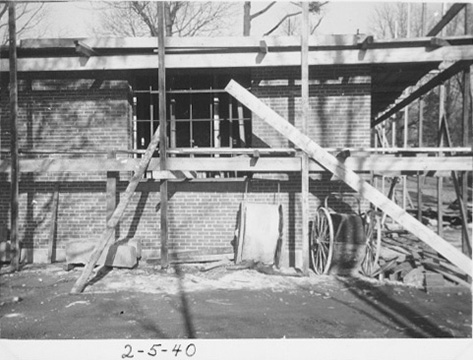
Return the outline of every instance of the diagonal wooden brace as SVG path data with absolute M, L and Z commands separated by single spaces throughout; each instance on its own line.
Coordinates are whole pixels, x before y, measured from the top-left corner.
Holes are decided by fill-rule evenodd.
M 71 294 L 76 294 L 81 293 L 84 289 L 90 276 L 102 253 L 106 247 L 114 242 L 114 236 L 115 229 L 122 217 L 137 187 L 145 172 L 154 153 L 158 146 L 160 137 L 160 129 L 159 125 L 156 131 L 152 138 L 144 155 L 141 159 L 139 166 L 130 180 L 122 199 L 117 206 L 111 217 L 107 222 L 106 230 L 104 232 L 82 273 L 71 290 Z
M 442 255 L 466 274 L 471 276 L 472 262 L 469 258 L 406 212 L 406 211 L 397 205 L 351 170 L 329 153 L 266 105 L 260 100 L 233 80 L 231 80 L 225 90 L 259 117 L 270 125 L 330 172 L 331 172 L 375 206 L 386 213 L 410 232 Z

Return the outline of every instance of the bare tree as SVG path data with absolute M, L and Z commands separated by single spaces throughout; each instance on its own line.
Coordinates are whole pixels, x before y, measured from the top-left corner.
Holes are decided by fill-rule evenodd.
M 225 21 L 231 15 L 236 4 L 231 2 L 214 2 L 210 1 L 206 2 L 188 1 L 167 1 L 165 4 L 165 12 L 166 36 L 178 36 L 182 37 L 195 36 L 211 36 L 219 34 L 224 27 Z M 103 25 L 103 31 L 116 35 L 125 36 L 157 36 L 158 32 L 157 2 L 141 1 L 113 2 L 111 1 L 102 3 L 101 8 L 104 12 L 102 17 Z
M 19 37 L 36 27 L 44 18 L 44 3 L 16 3 L 17 36 Z M 8 31 L 8 2 L 4 2 L 0 4 L 0 44 L 3 45 L 7 44 L 9 36 Z
M 379 39 L 399 38 L 407 37 L 408 22 L 408 3 L 382 3 L 376 7 L 370 19 L 370 31 Z M 445 83 L 446 87 L 446 96 L 445 109 L 453 144 L 460 144 L 462 137 L 462 104 L 464 83 L 461 72 Z M 411 4 L 410 15 L 410 37 L 419 37 L 425 35 L 442 17 L 442 5 L 429 3 L 427 7 L 420 4 Z M 436 146 L 438 141 L 439 96 L 436 89 L 423 97 L 424 104 L 423 146 Z M 465 26 L 469 27 L 466 32 L 471 34 L 473 30 L 473 12 L 468 4 L 469 10 L 467 20 L 463 11 L 456 16 L 444 29 L 444 35 L 449 36 L 465 34 Z M 417 143 L 418 115 L 418 102 L 409 105 L 409 142 L 413 144 Z M 397 134 L 397 140 L 398 144 L 402 143 L 403 127 L 400 123 L 400 130 Z M 395 116 L 400 119 L 403 115 L 400 113 Z
M 251 2 L 247 0 L 244 4 L 243 19 L 243 36 L 250 36 L 251 30 L 251 22 L 255 19 L 263 15 L 269 11 L 277 3 L 276 1 L 270 2 L 267 6 L 253 14 L 251 14 Z M 266 32 L 265 32 L 264 36 L 267 36 L 273 33 L 285 23 L 289 21 L 290 23 L 292 18 L 297 16 L 302 13 L 301 6 L 301 2 L 291 2 L 292 5 L 300 9 L 296 10 L 286 13 L 275 25 Z M 309 10 L 310 14 L 320 14 L 322 7 L 329 2 L 309 2 Z M 310 33 L 312 34 L 315 30 L 320 24 L 322 17 L 314 24 L 316 25 L 311 25 Z M 295 34 L 294 23 L 292 20 L 292 23 L 286 24 L 286 26 L 292 27 L 291 34 Z M 282 33 L 287 33 L 287 27 Z

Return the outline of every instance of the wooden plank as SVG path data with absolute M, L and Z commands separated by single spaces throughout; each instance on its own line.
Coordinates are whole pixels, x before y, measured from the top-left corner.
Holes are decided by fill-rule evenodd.
M 56 184 L 53 196 L 51 208 L 51 221 L 49 231 L 48 244 L 47 263 L 53 263 L 55 260 L 54 252 L 56 243 L 57 216 L 58 211 L 59 195 L 59 184 Z
M 309 47 L 309 30 L 310 26 L 309 21 L 309 6 L 308 2 L 301 2 L 302 9 L 301 46 L 301 90 L 302 124 L 302 132 L 307 135 L 308 120 L 310 111 L 309 104 L 309 67 L 308 63 Z M 302 239 L 302 272 L 305 276 L 309 274 L 309 261 L 310 257 L 309 240 L 309 157 L 304 152 L 301 159 L 301 213 L 302 227 L 301 231 Z
M 106 189 L 106 222 L 108 222 L 115 211 L 116 205 L 117 183 L 117 179 L 119 174 L 116 172 L 107 172 Z M 114 158 L 115 154 L 111 152 L 107 158 Z M 112 236 L 116 240 L 115 231 Z
M 445 107 L 446 93 L 445 85 L 442 83 L 439 87 L 439 105 L 438 136 L 438 146 L 442 148 L 444 144 L 443 139 L 443 129 L 447 126 L 446 121 Z M 440 237 L 443 237 L 443 179 L 440 175 L 437 179 L 437 232 Z M 442 153 L 439 153 L 439 157 L 443 155 Z
M 244 124 L 244 114 L 242 105 L 239 103 L 237 104 L 238 118 L 238 123 L 239 135 L 241 147 L 246 147 L 245 127 Z
M 173 97 L 170 102 L 170 147 L 172 148 L 176 148 L 176 143 L 177 145 L 176 138 L 176 118 L 175 114 L 176 108 L 176 101 Z
M 472 85 L 470 81 L 470 74 L 471 70 L 469 66 L 463 73 L 463 85 L 462 118 L 462 130 L 463 134 L 462 145 L 467 146 L 469 142 L 469 134 L 468 130 L 469 126 L 469 117 L 473 119 L 473 111 L 470 111 L 471 101 L 470 92 Z M 472 256 L 472 245 L 471 238 L 473 237 L 473 233 L 470 235 L 467 227 L 462 234 L 462 249 L 463 253 Z M 468 202 L 468 177 L 465 171 L 461 176 L 461 189 L 462 207 L 463 209 Z M 464 12 L 464 34 L 467 35 L 469 30 L 468 29 L 471 5 L 466 5 Z M 473 125 L 471 128 L 473 132 Z
M 300 171 L 300 161 L 295 157 L 259 157 L 256 162 L 252 157 L 246 156 L 233 157 L 208 158 L 200 157 L 185 157 L 167 158 L 168 170 L 160 170 L 159 158 L 153 158 L 150 162 L 148 170 L 155 172 L 155 178 L 164 179 L 179 179 L 188 177 L 185 172 L 194 171 L 231 171 L 254 172 L 277 172 Z M 392 155 L 369 155 L 365 156 L 352 156 L 346 159 L 345 165 L 351 170 L 359 172 L 366 172 L 373 171 L 380 174 L 407 172 L 447 171 L 470 171 L 473 167 L 473 156 L 415 157 L 396 157 Z M 72 173 L 76 172 L 91 173 L 111 171 L 137 171 L 139 164 L 140 158 L 114 159 L 82 158 L 58 158 L 54 159 L 23 159 L 19 161 L 21 173 L 32 173 L 43 174 L 55 172 Z M 10 173 L 11 160 L 7 159 L 0 159 L 0 173 Z M 321 172 L 326 170 L 314 161 L 310 161 L 309 166 L 310 172 Z
M 160 136 L 160 132 L 158 128 L 151 140 L 146 152 L 140 161 L 140 164 L 137 170 L 133 175 L 128 185 L 126 190 L 123 194 L 122 199 L 119 203 L 110 219 L 107 223 L 107 227 L 90 258 L 81 275 L 76 282 L 71 290 L 71 294 L 77 294 L 83 291 L 90 276 L 94 268 L 104 249 L 115 239 L 112 238 L 116 227 L 120 221 L 133 195 L 135 190 L 143 176 L 152 157 L 158 145 Z
M 158 48 L 156 38 L 152 37 L 102 37 L 98 38 L 57 39 L 29 39 L 21 40 L 20 46 L 23 48 L 35 49 L 48 48 L 74 48 L 74 41 L 79 41 L 93 48 L 108 49 L 124 48 L 135 49 L 148 49 L 153 50 Z M 254 48 L 260 47 L 262 39 L 258 36 L 248 37 L 194 37 L 190 38 L 180 37 L 166 37 L 166 50 L 187 48 L 219 49 Z M 357 43 L 357 37 L 354 35 L 312 35 L 309 40 L 310 46 L 352 46 Z M 264 38 L 267 47 L 275 48 L 295 46 L 299 45 L 299 37 L 295 36 L 281 36 L 273 37 L 269 36 Z M 363 42 L 365 37 L 361 37 L 358 41 Z
M 213 102 L 213 143 L 215 148 L 220 148 L 221 144 L 220 127 L 220 102 L 218 97 L 214 97 Z
M 10 193 L 10 239 L 14 253 L 11 264 L 14 270 L 20 270 L 21 243 L 18 231 L 19 225 L 19 176 L 20 174 L 18 152 L 18 83 L 17 72 L 18 68 L 17 49 L 17 41 L 16 12 L 15 3 L 9 1 L 8 6 L 8 20 L 9 42 L 9 68 L 11 69 L 9 78 L 10 96 L 10 143 L 11 165 L 10 180 L 11 184 Z
M 297 151 L 295 149 L 285 148 L 225 148 L 223 147 L 219 148 L 202 147 L 198 148 L 182 148 L 168 149 L 168 154 L 188 155 L 192 154 L 196 155 L 213 155 L 217 154 L 224 155 L 253 155 L 255 151 L 262 155 L 271 155 L 280 154 L 295 155 Z
M 422 85 L 415 90 L 409 95 L 397 103 L 391 108 L 383 114 L 372 120 L 371 127 L 373 127 L 388 119 L 393 115 L 411 103 L 427 93 L 446 80 L 450 78 L 459 72 L 470 66 L 473 62 L 473 61 L 459 61 L 454 63 L 431 79 L 426 83 Z
M 421 172 L 417 172 L 417 215 L 418 221 L 422 221 L 422 206 L 423 208 L 422 202 L 423 198 L 422 197 L 422 187 L 424 179 Z M 424 101 L 421 96 L 419 99 L 419 113 L 418 136 L 418 147 L 422 147 L 423 143 L 423 131 Z M 424 6 L 422 9 L 422 15 L 424 15 Z M 424 22 L 424 18 L 422 18 L 422 22 Z
M 433 62 L 468 60 L 473 59 L 473 45 L 453 45 L 428 51 L 425 47 L 401 48 L 372 48 L 364 52 L 364 56 L 360 57 L 360 50 L 356 49 L 335 50 L 323 49 L 309 52 L 309 65 L 348 65 Z M 156 68 L 157 58 L 156 54 L 144 54 L 142 55 L 121 55 L 99 56 L 90 57 L 87 62 L 82 61 L 80 57 L 37 57 L 19 58 L 18 63 L 18 72 L 81 72 L 92 71 L 152 69 Z M 257 56 L 257 52 L 227 53 L 214 54 L 210 53 L 180 54 L 167 54 L 166 67 L 170 69 L 180 69 L 184 68 L 191 69 L 204 67 L 208 69 L 223 68 L 238 68 L 280 66 L 298 66 L 300 62 L 300 53 L 295 51 L 273 52 L 269 51 L 263 58 Z M 0 72 L 9 72 L 8 60 L 0 59 Z
M 349 169 L 332 155 L 328 153 L 316 143 L 271 109 L 249 92 L 233 80 L 225 87 L 228 92 L 262 119 L 291 141 L 328 170 L 341 179 L 350 187 L 372 203 L 375 207 L 379 208 L 386 213 L 407 230 L 438 252 L 455 265 L 467 274 L 471 274 L 472 267 L 472 263 L 470 259 L 417 220 L 400 207 L 394 203 L 368 183 L 364 182 L 361 177 Z
M 214 153 L 238 155 L 243 154 L 251 155 L 256 149 L 262 154 L 267 154 L 282 153 L 290 155 L 294 155 L 297 153 L 296 149 L 290 148 L 256 148 L 247 149 L 243 148 L 237 149 L 223 148 L 217 149 L 209 147 L 204 147 L 200 148 L 184 148 L 168 149 L 168 152 L 179 154 L 179 152 L 190 154 L 216 154 Z M 469 146 L 458 146 L 456 147 L 435 147 L 395 148 L 386 147 L 381 150 L 383 154 L 390 154 L 403 155 L 409 153 L 414 155 L 428 153 L 441 153 L 447 151 L 459 155 L 461 154 L 466 155 L 473 154 L 473 149 Z M 65 150 L 53 149 L 35 150 L 19 149 L 19 154 L 24 155 L 69 155 L 77 157 L 77 155 L 85 156 L 90 155 L 108 155 L 107 151 L 95 149 L 89 150 Z M 338 153 L 342 151 L 348 150 L 352 155 L 356 156 L 365 155 L 365 153 L 379 153 L 381 149 L 371 148 L 345 147 L 326 147 L 325 150 L 332 153 Z M 118 154 L 144 154 L 147 150 L 128 150 L 120 149 L 114 151 Z M 1 154 L 9 154 L 9 150 L 0 150 Z M 384 133 L 383 135 L 385 146 L 390 146 L 387 142 Z
M 167 170 L 167 137 L 166 104 L 166 65 L 165 50 L 166 46 L 165 31 L 165 6 L 164 2 L 157 3 L 158 13 L 158 63 L 158 81 L 159 99 L 160 155 L 160 170 Z M 161 266 L 166 269 L 169 265 L 168 246 L 168 180 L 161 180 L 160 187 L 160 236 Z
M 153 51 L 158 49 L 156 37 L 98 37 L 90 38 L 83 37 L 79 38 L 23 39 L 20 43 L 20 47 L 26 49 L 75 49 L 75 41 L 79 41 L 92 48 L 103 49 L 139 49 Z M 201 51 L 229 50 L 229 51 L 254 49 L 260 51 L 261 36 L 235 37 L 166 37 L 166 54 L 176 51 L 187 49 Z M 376 39 L 370 44 L 372 36 L 360 35 L 332 34 L 334 35 L 310 35 L 309 42 L 310 48 L 325 47 L 333 47 L 337 48 L 346 47 L 353 48 L 367 43 L 372 46 L 384 48 L 388 47 L 419 46 L 424 47 L 428 45 L 432 36 L 438 35 L 431 34 L 424 37 L 414 38 Z M 263 38 L 268 47 L 268 51 L 300 46 L 300 36 L 268 36 Z M 448 36 L 447 41 L 460 42 L 465 37 L 459 36 Z
M 302 238 L 302 273 L 308 276 L 309 270 L 310 255 L 309 238 L 309 157 L 304 152 L 301 157 L 301 218 L 302 224 L 301 228 Z

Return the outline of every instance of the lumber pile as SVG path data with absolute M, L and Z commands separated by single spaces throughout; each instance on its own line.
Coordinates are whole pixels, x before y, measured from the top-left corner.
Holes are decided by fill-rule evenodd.
M 379 268 L 375 271 L 373 275 L 381 280 L 386 279 L 394 281 L 399 281 L 409 285 L 424 289 L 428 292 L 435 292 L 454 291 L 458 289 L 463 290 L 466 288 L 471 289 L 471 285 L 462 273 L 462 271 L 452 264 L 439 254 L 427 247 L 420 241 L 414 237 L 402 232 L 392 231 L 385 234 L 382 240 L 382 250 L 379 261 Z

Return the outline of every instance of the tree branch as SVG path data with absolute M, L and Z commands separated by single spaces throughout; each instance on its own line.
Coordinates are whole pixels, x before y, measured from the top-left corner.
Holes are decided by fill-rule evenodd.
M 267 6 L 263 9 L 259 11 L 254 14 L 250 15 L 250 20 L 252 20 L 257 17 L 263 14 L 269 10 L 270 8 L 276 4 L 276 1 L 273 1 Z
M 158 36 L 155 25 L 153 23 L 149 17 L 144 11 L 147 6 L 146 4 L 143 4 L 137 1 L 133 1 L 135 2 L 132 2 L 132 7 L 143 20 L 145 22 L 149 29 L 152 36 Z
M 8 4 L 4 4 L 3 7 L 2 11 L 1 9 L 0 12 L 0 19 L 1 19 L 8 9 Z
M 299 11 L 294 13 L 288 14 L 286 14 L 273 28 L 266 33 L 265 32 L 264 36 L 268 36 L 269 35 L 273 32 L 287 19 L 291 17 L 296 16 L 302 13 L 303 12 Z
M 323 19 L 323 17 L 321 17 L 317 23 L 313 26 L 310 32 L 310 34 L 313 34 L 318 26 L 319 26 Z

